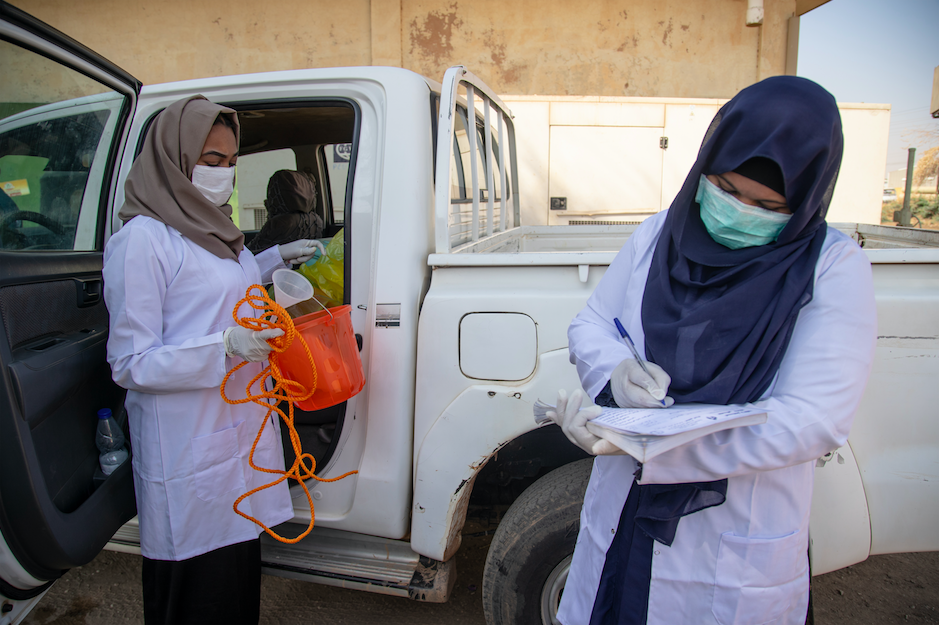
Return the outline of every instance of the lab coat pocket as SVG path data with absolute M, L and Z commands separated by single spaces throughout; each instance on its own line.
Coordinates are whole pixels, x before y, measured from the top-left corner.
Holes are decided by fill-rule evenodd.
M 242 460 L 238 454 L 238 447 L 239 430 L 243 424 L 233 428 L 229 428 L 204 436 L 194 438 L 191 443 L 194 467 L 194 481 L 196 496 L 205 501 L 211 501 L 226 493 L 238 489 L 245 490 L 244 468 Z
M 807 545 L 803 534 L 797 532 L 782 537 L 770 538 L 747 538 L 728 533 L 722 534 L 717 560 L 712 612 L 717 622 L 723 625 L 755 625 L 773 623 L 785 614 L 796 598 L 796 594 L 803 591 L 803 578 L 807 569 Z
M 253 425 L 243 430 L 241 434 L 251 438 L 243 443 L 243 448 L 255 447 L 253 458 L 255 465 L 263 468 L 284 471 L 284 465 L 282 441 L 279 430 L 274 424 L 277 418 L 276 414 L 266 419 L 264 430 L 256 444 L 254 443 L 257 432 Z

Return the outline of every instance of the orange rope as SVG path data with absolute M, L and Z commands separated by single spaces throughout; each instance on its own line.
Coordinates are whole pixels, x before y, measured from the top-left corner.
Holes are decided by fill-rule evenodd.
M 237 303 L 233 311 L 233 317 L 240 326 L 256 331 L 273 328 L 281 328 L 285 335 L 268 340 L 272 350 L 269 356 L 269 365 L 251 380 L 246 388 L 246 398 L 234 400 L 227 397 L 225 391 L 229 378 L 242 367 L 249 364 L 246 360 L 227 373 L 221 385 L 221 396 L 226 403 L 234 405 L 252 402 L 266 408 L 266 413 L 251 449 L 248 462 L 252 468 L 261 472 L 280 475 L 275 481 L 256 488 L 240 496 L 233 505 L 234 512 L 260 526 L 273 538 L 284 543 L 296 543 L 308 535 L 314 526 L 315 516 L 313 500 L 304 480 L 311 478 L 320 482 L 333 482 L 358 472 L 353 470 L 335 478 L 326 479 L 315 476 L 316 460 L 311 454 L 302 452 L 300 439 L 294 424 L 294 403 L 309 399 L 315 392 L 318 380 L 315 363 L 306 342 L 296 329 L 288 313 L 268 296 L 266 290 L 261 285 L 253 285 L 247 291 L 245 297 Z M 262 490 L 275 486 L 292 477 L 302 486 L 310 506 L 311 516 L 309 525 L 303 533 L 292 539 L 282 537 L 260 521 L 240 511 L 238 506 L 246 498 Z M 254 462 L 253 456 L 267 421 L 272 412 L 277 412 L 287 426 L 296 458 L 291 468 L 286 471 L 259 467 Z M 279 365 L 279 357 L 298 338 L 314 371 L 314 381 L 311 389 L 305 389 L 302 384 L 284 378 Z M 263 384 L 258 387 L 264 392 L 252 395 L 251 388 L 269 375 L 276 381 L 272 391 L 263 391 Z M 256 310 L 264 311 L 259 318 L 252 317 L 238 318 L 238 309 L 246 303 Z M 278 406 L 278 402 L 287 402 L 289 407 L 286 415 Z M 261 294 L 252 294 L 256 288 Z

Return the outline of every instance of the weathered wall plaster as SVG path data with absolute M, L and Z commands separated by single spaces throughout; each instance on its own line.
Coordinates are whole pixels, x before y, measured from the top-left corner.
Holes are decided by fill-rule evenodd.
M 449 65 L 464 63 L 498 92 L 515 94 L 695 97 L 730 97 L 742 88 L 766 76 L 784 73 L 789 17 L 796 12 L 796 0 L 766 0 L 763 27 L 745 26 L 746 0 L 597 0 L 589 3 L 560 0 L 350 0 L 335 2 L 300 0 L 216 0 L 147 2 L 143 0 L 13 0 L 14 4 L 91 47 L 148 84 L 194 78 L 274 70 L 371 64 L 401 66 L 438 80 Z
M 794 0 L 767 0 L 764 27 L 748 28 L 745 24 L 745 0 L 682 0 L 602 1 L 583 3 L 519 0 L 509 3 L 496 0 L 429 2 L 402 0 L 403 66 L 432 77 L 441 75 L 447 66 L 461 62 L 500 92 L 517 94 L 700 97 L 728 97 L 765 76 L 784 73 L 788 17 L 795 12 Z

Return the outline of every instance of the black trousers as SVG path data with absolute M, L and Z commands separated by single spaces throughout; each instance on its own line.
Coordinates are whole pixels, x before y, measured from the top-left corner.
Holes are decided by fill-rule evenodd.
M 256 539 L 221 548 L 183 561 L 168 561 L 143 558 L 142 577 L 145 623 L 149 625 L 208 624 L 233 624 L 256 625 L 259 620 L 260 588 L 260 541 Z

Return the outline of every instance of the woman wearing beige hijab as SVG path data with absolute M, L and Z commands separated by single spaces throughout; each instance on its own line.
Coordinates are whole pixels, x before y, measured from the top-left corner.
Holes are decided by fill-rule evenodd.
M 116 382 L 128 391 L 125 402 L 129 421 L 143 564 L 144 607 L 146 623 L 257 623 L 259 616 L 260 556 L 259 527 L 234 513 L 233 502 L 240 495 L 269 481 L 270 477 L 249 467 L 248 455 L 265 413 L 255 404 L 228 405 L 221 399 L 219 388 L 225 374 L 243 360 L 260 363 L 271 350 L 265 339 L 280 335 L 280 330 L 253 331 L 234 324 L 232 310 L 251 285 L 269 281 L 273 270 L 311 258 L 319 242 L 303 240 L 271 248 L 255 256 L 243 246 L 243 235 L 231 220 L 232 207 L 226 203 L 232 192 L 240 128 L 234 111 L 196 96 L 172 104 L 156 117 L 125 186 L 126 201 L 118 216 L 126 223 L 107 243 L 104 258 L 105 297 L 110 315 L 108 358 Z M 271 527 L 294 516 L 286 482 L 255 494 L 241 503 L 240 510 Z M 253 456 L 257 466 L 284 469 L 279 423 L 268 418 Z M 235 372 L 225 389 L 238 398 L 262 366 L 254 363 Z M 238 316 L 255 316 L 253 309 L 243 305 Z

